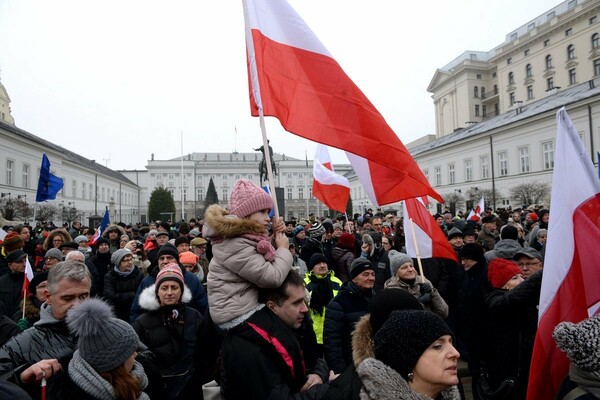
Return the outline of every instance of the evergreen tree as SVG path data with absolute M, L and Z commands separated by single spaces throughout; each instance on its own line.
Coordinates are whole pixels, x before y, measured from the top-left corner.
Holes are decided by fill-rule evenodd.
M 162 187 L 157 187 L 151 194 L 150 199 L 148 205 L 148 216 L 151 221 L 161 220 L 161 213 L 171 213 L 175 214 L 176 210 L 174 200 L 171 192 L 166 189 Z
M 346 206 L 346 213 L 349 219 L 352 219 L 353 213 L 353 208 L 352 199 L 350 195 Z
M 212 178 L 210 178 L 204 205 L 205 205 L 205 211 L 210 205 L 214 204 L 218 204 L 219 202 L 218 196 L 215 187 L 214 183 Z

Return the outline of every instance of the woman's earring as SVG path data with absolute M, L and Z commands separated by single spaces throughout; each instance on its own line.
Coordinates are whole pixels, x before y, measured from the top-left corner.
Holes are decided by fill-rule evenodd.
M 414 373 L 410 372 L 407 376 L 409 382 L 412 382 L 414 378 Z

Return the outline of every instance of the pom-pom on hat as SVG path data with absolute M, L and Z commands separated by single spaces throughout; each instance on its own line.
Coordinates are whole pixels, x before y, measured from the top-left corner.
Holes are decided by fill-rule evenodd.
M 406 263 L 410 263 L 414 265 L 412 258 L 406 254 L 399 252 L 395 250 L 390 250 L 388 253 L 388 257 L 390 261 L 390 267 L 394 277 L 398 270 L 402 265 Z
M 21 249 L 25 246 L 24 240 L 23 239 L 18 232 L 14 231 L 10 231 L 5 237 L 3 243 L 5 254 L 7 254 L 10 252 Z
M 600 314 L 586 319 L 578 323 L 567 322 L 563 322 L 557 325 L 553 333 L 553 337 L 556 342 L 559 349 L 566 353 L 567 357 L 578 367 L 587 372 L 600 372 Z
M 90 298 L 68 311 L 66 321 L 69 328 L 78 338 L 78 350 L 81 357 L 93 368 L 99 372 L 110 371 L 123 364 L 133 353 L 138 348 L 139 342 L 138 336 L 130 324 L 115 317 L 109 305 L 100 299 Z
M 522 273 L 520 269 L 516 266 L 514 262 L 505 259 L 499 258 L 495 258 L 489 263 L 488 268 L 488 280 L 492 286 L 497 289 L 501 288 L 513 277 Z
M 114 266 L 118 267 L 123 258 L 128 255 L 132 255 L 131 251 L 127 249 L 123 248 L 124 249 L 119 249 L 114 252 L 111 256 L 111 262 Z
M 394 311 L 374 337 L 374 352 L 375 358 L 381 361 L 393 369 L 406 379 L 415 367 L 420 357 L 434 341 L 445 335 L 453 335 L 450 329 L 440 317 L 429 311 L 405 310 L 407 311 Z
M 423 305 L 418 301 L 416 297 L 407 291 L 394 288 L 389 288 L 378 291 L 369 303 L 370 322 L 374 336 L 381 327 L 387 320 L 393 311 L 404 310 L 423 310 Z
M 240 179 L 234 184 L 229 201 L 229 212 L 241 218 L 247 217 L 256 212 L 266 209 L 272 210 L 273 206 L 273 202 L 271 196 L 250 180 Z

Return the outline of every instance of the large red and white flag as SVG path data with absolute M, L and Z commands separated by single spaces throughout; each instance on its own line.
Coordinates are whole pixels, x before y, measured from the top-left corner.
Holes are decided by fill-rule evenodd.
M 564 321 L 578 322 L 597 313 L 600 306 L 600 269 L 596 260 L 600 243 L 600 184 L 593 164 L 577 132 L 563 107 L 557 112 L 557 131 L 555 161 L 553 175 L 550 207 L 551 213 L 546 251 L 544 259 L 544 271 L 539 306 L 539 320 L 531 366 L 527 399 L 532 400 L 553 399 L 568 371 L 569 362 L 565 355 L 557 348 L 551 334 L 558 323 Z
M 406 253 L 413 258 L 417 258 L 417 250 L 414 245 L 413 228 L 418 248 L 418 254 L 420 258 L 444 258 L 458 261 L 456 254 L 443 231 L 435 221 L 423 203 L 421 199 L 412 198 L 404 201 L 404 221 L 403 223 L 405 238 Z M 414 225 L 411 227 L 410 220 L 412 219 Z
M 482 196 L 477 206 L 473 209 L 472 209 L 467 218 L 467 220 L 476 220 L 481 218 L 481 213 L 485 211 L 484 199 Z M 474 218 L 475 217 L 476 217 L 478 218 Z
M 321 144 L 318 144 L 313 165 L 313 195 L 327 206 L 329 209 L 337 211 L 344 212 L 346 208 L 350 194 L 350 185 L 348 179 L 335 173 L 332 165 L 327 147 Z
M 373 183 L 373 190 L 382 192 L 380 204 L 388 204 L 405 198 L 429 195 L 443 201 L 431 186 L 411 155 L 374 106 L 346 74 L 332 56 L 293 8 L 284 0 L 244 0 L 251 113 L 255 116 L 275 116 L 287 131 L 310 140 L 350 152 L 364 159 L 364 167 Z M 382 194 L 393 193 L 396 186 L 398 198 Z M 381 167 L 388 170 L 386 174 L 379 174 Z
M 29 284 L 33 278 L 34 276 L 32 267 L 29 261 L 29 257 L 26 257 L 26 265 L 23 284 L 22 287 L 22 292 L 23 296 L 27 296 L 27 291 Z

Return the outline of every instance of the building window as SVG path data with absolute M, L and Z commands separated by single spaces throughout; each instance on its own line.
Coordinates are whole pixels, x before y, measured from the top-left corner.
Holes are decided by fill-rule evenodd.
M 72 180 L 72 197 L 75 198 L 76 196 L 76 181 L 74 180 Z
M 494 115 L 496 116 L 500 114 L 499 109 L 499 105 L 500 104 L 496 103 L 494 105 Z
M 526 173 L 530 172 L 529 147 L 521 147 L 518 149 L 519 157 L 519 168 L 521 173 Z
M 434 166 L 435 184 L 435 185 L 439 186 L 442 182 L 441 175 L 441 168 L 440 166 L 436 166 L 435 168 Z
M 486 105 L 482 105 L 482 116 L 485 117 L 487 116 L 487 109 Z
M 481 97 L 484 98 L 485 98 L 485 87 L 482 86 L 481 89 Z
M 547 142 L 544 142 L 542 145 L 543 151 L 544 169 L 552 169 L 554 166 L 554 143 L 551 141 Z
M 600 34 L 598 33 L 596 33 L 592 35 L 591 40 L 592 49 L 596 49 L 600 47 Z
M 29 188 L 29 173 L 30 167 L 28 164 L 24 164 L 23 167 L 22 186 L 22 187 L 27 188 Z
M 489 165 L 488 156 L 486 155 L 480 157 L 481 175 L 481 179 L 488 179 L 489 177 Z
M 528 100 L 532 100 L 534 98 L 533 91 L 533 87 L 534 86 L 530 85 L 528 86 L 527 87 L 527 98 Z
M 90 183 L 89 188 L 89 194 L 88 198 L 90 199 L 94 199 L 93 187 Z
M 427 169 L 426 168 L 423 172 L 426 178 L 427 182 L 429 182 L 429 170 Z
M 553 77 L 551 77 L 547 79 L 547 89 L 548 91 L 554 89 Z
M 477 97 L 475 98 L 479 97 L 478 88 L 476 85 L 474 88 L 474 97 Z
M 448 163 L 448 183 L 450 184 L 454 184 L 455 182 L 455 165 L 454 163 L 450 163 L 449 165 Z
M 550 69 L 553 68 L 552 60 L 552 56 L 551 55 L 547 55 L 545 59 L 545 63 L 546 69 Z
M 572 28 L 568 28 L 570 29 L 565 30 L 565 37 L 571 36 L 572 32 Z
M 288 187 L 287 190 L 287 198 L 288 200 L 292 200 L 293 196 L 293 191 L 292 187 Z
M 510 40 L 512 41 L 516 40 L 518 36 L 516 32 L 514 34 L 513 32 L 510 36 Z
M 493 88 L 494 92 L 494 95 L 497 95 L 498 93 L 498 88 L 496 84 L 495 84 Z
M 496 78 L 497 77 L 497 73 L 495 72 L 492 73 L 492 78 Z
M 567 48 L 567 59 L 570 60 L 574 59 L 575 57 L 575 46 L 571 44 Z
M 477 74 L 476 77 L 476 79 L 481 80 L 482 79 L 482 75 L 481 74 Z
M 464 161 L 465 179 L 465 181 L 472 181 L 473 177 L 472 176 L 472 160 L 469 159 Z
M 550 40 L 549 39 L 545 39 L 543 43 L 544 47 L 548 47 L 550 43 Z
M 514 84 L 515 80 L 514 82 L 514 74 L 513 72 L 509 72 L 508 77 L 508 83 L 510 84 Z
M 105 189 L 106 188 L 102 187 L 101 192 L 101 201 L 105 201 Z
M 594 76 L 599 76 L 600 74 L 600 59 L 596 59 L 598 60 L 594 60 Z
M 513 93 L 512 91 L 509 95 L 510 103 L 511 106 L 515 104 L 516 100 L 514 91 Z
M 597 16 L 592 16 L 594 17 L 589 18 L 589 24 L 591 25 L 596 23 L 597 21 Z
M 84 182 L 82 182 L 82 186 L 81 191 L 82 189 L 81 195 L 82 199 L 85 199 L 86 197 L 86 183 Z
M 196 194 L 197 201 L 203 201 L 203 188 L 199 188 L 201 189 L 197 189 Z
M 530 51 L 531 50 L 527 49 L 525 50 L 524 51 L 524 56 L 527 57 L 529 55 Z
M 313 198 L 312 189 L 312 185 L 308 187 L 308 192 L 309 192 L 308 194 L 309 198 L 313 199 L 311 198 Z
M 507 65 L 513 64 L 512 63 L 512 58 L 508 58 L 507 61 Z
M 535 23 L 530 23 L 529 25 L 528 23 L 527 31 L 530 31 L 534 29 L 535 27 Z
M 475 116 L 479 117 L 480 115 L 480 107 L 479 105 L 475 105 Z
M 569 84 L 572 85 L 577 83 L 576 80 L 576 70 L 574 69 L 570 69 L 569 72 Z
M 506 150 L 498 153 L 498 158 L 499 166 L 500 176 L 507 176 L 508 174 L 508 159 Z
M 248 180 L 252 180 L 253 179 L 253 175 L 252 174 L 248 174 L 247 177 Z
M 9 185 L 13 185 L 13 175 L 14 161 L 12 160 L 7 160 L 6 163 L 6 184 Z
M 298 190 L 298 194 L 299 194 L 298 198 L 302 200 L 303 198 L 304 200 L 304 191 L 302 187 L 299 187 Z
M 223 188 L 222 191 L 222 199 L 223 201 L 227 201 L 228 199 L 228 190 L 227 188 Z
M 568 9 L 571 9 L 575 7 L 577 3 L 577 0 L 570 0 L 568 3 Z
M 531 64 L 527 64 L 526 67 L 526 77 L 532 77 L 533 75 L 532 71 L 532 67 Z

